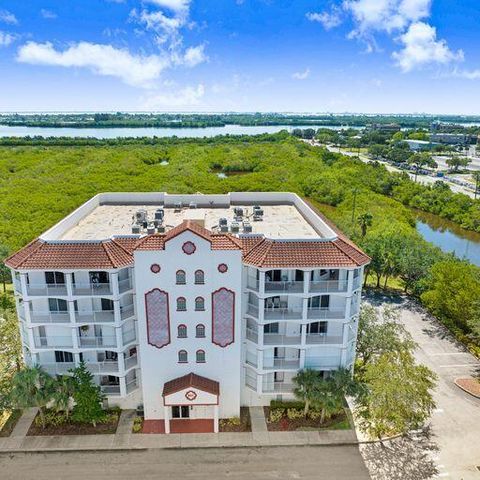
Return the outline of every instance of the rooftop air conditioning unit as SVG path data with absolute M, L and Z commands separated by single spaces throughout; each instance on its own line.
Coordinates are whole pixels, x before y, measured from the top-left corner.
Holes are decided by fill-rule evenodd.
M 131 228 L 132 232 L 132 234 L 139 234 L 141 233 L 141 229 L 140 225 L 136 224 L 133 224 Z
M 228 224 L 227 218 L 223 218 L 223 217 L 219 219 L 219 223 L 218 223 L 220 227 Z
M 147 227 L 147 234 L 150 235 L 154 234 L 156 230 L 154 225 L 153 224 L 149 224 Z
M 224 225 L 220 225 L 220 232 L 225 233 L 229 232 L 228 231 L 228 225 L 226 224 Z
M 140 224 L 147 220 L 147 211 L 143 209 L 142 209 L 135 212 L 135 221 Z
M 197 204 L 194 202 L 190 202 L 189 204 L 189 208 L 191 209 L 195 209 L 197 208 Z
M 243 217 L 243 208 L 239 207 L 234 207 L 234 212 L 235 216 L 239 217 Z
M 252 233 L 252 225 L 248 222 L 243 222 L 243 232 L 246 233 Z
M 157 232 L 160 233 L 165 233 L 165 226 L 163 225 L 159 225 L 157 228 Z
M 156 220 L 160 220 L 161 222 L 164 218 L 164 209 L 158 209 L 155 211 L 154 218 Z
M 176 213 L 181 212 L 182 208 L 182 203 L 180 202 L 178 202 L 174 204 L 174 212 Z
M 239 223 L 234 221 L 234 222 L 231 223 L 230 230 L 233 233 L 238 233 L 240 228 L 240 227 Z

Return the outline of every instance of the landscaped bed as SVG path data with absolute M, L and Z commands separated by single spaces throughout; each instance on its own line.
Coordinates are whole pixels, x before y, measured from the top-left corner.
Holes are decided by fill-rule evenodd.
M 270 407 L 264 407 L 265 417 L 267 421 L 267 427 L 269 431 L 303 431 L 310 430 L 339 429 L 352 429 L 346 412 L 344 408 L 327 418 L 321 423 L 321 412 L 314 410 L 310 410 L 307 416 L 304 415 L 304 406 L 303 402 L 272 402 Z
M 459 378 L 455 380 L 455 384 L 460 388 L 475 397 L 480 398 L 480 380 L 476 378 L 470 377 L 463 378 Z
M 6 437 L 10 436 L 10 435 L 21 416 L 22 415 L 22 411 L 18 409 L 14 409 L 10 413 L 4 412 L 3 415 L 0 415 L 0 437 Z
M 78 435 L 101 434 L 115 434 L 117 427 L 121 411 L 120 409 L 112 409 L 106 411 L 106 419 L 94 427 L 91 423 L 76 423 L 72 421 L 60 422 L 48 422 L 44 429 L 42 426 L 40 416 L 37 414 L 27 434 L 29 436 L 41 436 L 64 435 Z
M 219 426 L 219 432 L 251 432 L 251 425 L 249 411 L 248 407 L 240 407 L 240 418 L 236 417 L 224 419 L 220 419 Z

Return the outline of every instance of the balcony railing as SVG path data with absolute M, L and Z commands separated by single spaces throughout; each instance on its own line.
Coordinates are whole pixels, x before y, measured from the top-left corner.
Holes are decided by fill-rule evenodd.
M 116 336 L 79 336 L 79 346 L 88 348 L 107 347 L 112 347 L 116 348 L 117 344 L 116 343 Z
M 94 374 L 103 373 L 117 373 L 119 370 L 119 366 L 118 361 L 111 360 L 111 361 L 107 360 L 102 362 L 86 362 L 86 366 L 89 371 Z
M 265 393 L 292 393 L 294 386 L 293 384 L 281 382 L 270 382 L 268 383 L 264 383 L 262 387 L 262 392 Z
M 88 296 L 105 295 L 112 295 L 112 288 L 110 283 L 75 283 L 73 286 L 73 295 L 84 295 Z
M 305 368 L 321 369 L 322 368 L 336 368 L 340 366 L 341 360 L 341 354 L 337 355 L 330 355 L 310 357 L 305 357 Z
M 265 292 L 274 292 L 297 293 L 302 293 L 304 289 L 304 281 L 265 281 Z
M 43 283 L 45 284 L 27 284 L 27 294 L 30 296 L 67 296 L 67 288 L 66 284 L 49 284 Z
M 251 341 L 255 343 L 259 342 L 258 341 L 258 332 L 248 328 L 246 330 L 246 338 Z
M 75 319 L 77 323 L 111 323 L 115 321 L 114 310 L 102 310 L 98 311 L 83 311 L 75 313 Z
M 310 292 L 324 292 L 328 293 L 339 292 L 346 292 L 348 288 L 348 284 L 346 280 L 310 280 Z
M 126 393 L 128 394 L 137 389 L 139 385 L 138 384 L 138 380 L 139 379 L 135 378 L 131 380 L 126 384 Z
M 22 292 L 22 289 L 20 280 L 16 279 L 14 279 L 13 282 L 14 291 L 19 294 L 23 293 Z
M 273 333 L 264 333 L 264 345 L 295 345 L 301 343 L 301 335 L 289 335 Z
M 353 278 L 353 289 L 355 290 L 359 288 L 360 288 L 361 284 L 361 278 L 360 276 Z
M 246 357 L 245 359 L 246 363 L 254 367 L 257 367 L 258 362 L 257 358 L 257 354 L 252 353 L 248 351 L 246 353 Z
M 266 370 L 279 370 L 277 369 L 286 370 L 291 370 L 289 369 L 295 370 L 300 368 L 300 359 L 292 359 L 280 357 L 269 358 L 264 358 L 264 362 L 263 367 Z
M 247 287 L 254 290 L 258 292 L 259 288 L 259 281 L 257 278 L 250 276 L 248 276 L 247 279 Z
M 248 314 L 257 318 L 258 318 L 259 310 L 258 306 L 249 303 L 247 306 L 247 314 Z
M 74 362 L 59 362 L 55 363 L 45 363 L 39 364 L 45 371 L 51 375 L 64 375 L 70 373 L 69 371 L 75 368 L 76 366 Z
M 120 385 L 100 385 L 101 389 L 102 392 L 107 395 L 120 395 Z
M 132 329 L 125 332 L 123 332 L 123 343 L 126 344 L 127 344 L 135 340 L 136 340 L 136 334 L 135 329 Z
M 120 307 L 121 315 L 121 319 L 124 320 L 134 316 L 135 312 L 134 308 L 134 304 L 133 303 L 128 305 L 122 306 Z
M 31 323 L 70 323 L 70 315 L 68 311 L 56 311 L 52 312 L 48 311 L 40 311 L 34 310 L 36 311 L 30 311 L 30 319 Z
M 119 288 L 119 292 L 122 293 L 132 289 L 132 282 L 130 278 L 125 278 L 127 279 L 119 280 L 118 282 Z
M 343 344 L 343 336 L 336 336 L 324 334 L 306 334 L 306 344 Z
M 316 308 L 307 308 L 307 319 L 343 319 L 346 313 L 345 308 L 327 308 L 320 307 Z
M 268 308 L 270 309 L 265 309 L 264 314 L 264 318 L 268 320 L 302 320 L 302 309 L 274 308 Z
M 67 336 L 57 336 L 51 335 L 53 336 L 34 336 L 34 343 L 36 348 L 54 348 L 58 347 L 67 348 L 73 348 L 73 344 L 71 335 Z
M 133 355 L 125 359 L 125 369 L 127 370 L 138 365 L 138 360 L 137 355 Z

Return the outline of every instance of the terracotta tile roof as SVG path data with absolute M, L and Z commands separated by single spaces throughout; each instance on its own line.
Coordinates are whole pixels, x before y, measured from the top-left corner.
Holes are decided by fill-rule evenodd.
M 255 246 L 244 256 L 244 263 L 263 268 L 286 268 L 341 267 L 356 267 L 368 264 L 370 260 L 367 255 L 338 238 L 336 241 L 318 241 L 298 242 L 278 241 L 266 239 Z
M 191 373 L 181 377 L 177 378 L 167 382 L 164 385 L 162 396 L 166 396 L 191 387 L 218 396 L 220 392 L 219 382 Z

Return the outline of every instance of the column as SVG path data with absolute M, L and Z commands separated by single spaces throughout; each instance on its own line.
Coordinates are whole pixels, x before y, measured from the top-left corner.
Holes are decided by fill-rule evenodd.
M 219 431 L 219 407 L 218 405 L 214 405 L 214 433 L 218 433 Z
M 352 270 L 348 270 L 347 273 L 347 290 L 350 294 L 352 292 L 353 288 L 353 279 L 354 271 Z
M 305 368 L 305 363 L 306 351 L 305 349 L 301 349 L 300 352 L 299 365 L 299 369 L 301 370 Z
M 304 270 L 303 273 L 304 288 L 303 292 L 304 294 L 308 294 L 309 293 L 310 285 L 310 280 L 311 272 L 309 269 L 308 271 Z
M 170 425 L 169 412 L 169 408 L 168 406 L 164 406 L 164 424 L 165 432 L 166 434 L 170 434 Z
M 126 388 L 126 377 L 119 377 L 120 395 L 121 397 L 125 397 L 127 395 Z
M 25 273 L 21 273 L 20 276 L 21 293 L 23 297 L 24 297 L 28 296 L 27 285 L 27 274 Z
M 73 288 L 72 273 L 66 273 L 65 275 L 66 281 L 66 286 L 68 298 L 73 296 Z
M 121 317 L 121 311 L 120 302 L 119 300 L 115 300 L 113 301 L 114 307 L 114 322 L 116 326 L 120 325 L 122 320 Z
M 259 289 L 258 291 L 260 295 L 264 295 L 265 293 L 265 271 L 259 271 Z

